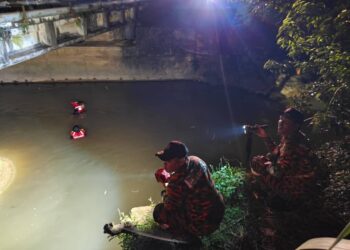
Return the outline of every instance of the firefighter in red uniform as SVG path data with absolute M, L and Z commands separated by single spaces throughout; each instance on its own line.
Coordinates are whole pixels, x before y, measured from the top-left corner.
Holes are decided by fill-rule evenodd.
M 75 101 L 71 102 L 71 104 L 72 105 L 74 109 L 73 114 L 81 114 L 85 112 L 86 112 L 86 110 L 85 103 L 81 101 Z
M 300 132 L 300 128 L 303 122 L 303 115 L 297 110 L 293 108 L 287 108 L 280 117 L 278 124 L 278 134 L 281 139 L 280 144 L 276 145 L 267 134 L 263 128 L 258 127 L 256 131 L 256 135 L 263 139 L 266 145 L 269 150 L 268 154 L 264 156 L 260 155 L 253 157 L 251 164 L 251 172 L 261 184 L 268 195 L 272 195 L 277 196 L 289 204 L 297 202 L 310 192 L 310 184 L 312 184 L 315 176 L 315 154 L 301 141 L 306 140 Z
M 75 125 L 74 127 L 73 125 L 72 132 L 71 130 L 70 135 L 71 139 L 75 140 L 80 139 L 86 137 L 86 130 L 77 125 Z
M 288 241 L 293 238 L 292 234 L 296 233 L 295 230 L 291 232 L 289 238 L 281 235 L 288 230 L 281 227 L 288 221 L 292 224 L 296 222 L 298 217 L 302 218 L 306 211 L 311 210 L 307 206 L 310 202 L 310 197 L 315 196 L 316 189 L 315 172 L 317 165 L 317 160 L 314 154 L 305 144 L 305 137 L 301 134 L 300 129 L 304 119 L 302 113 L 293 108 L 288 108 L 282 114 L 278 122 L 278 134 L 280 138 L 280 144 L 276 145 L 270 138 L 263 128 L 257 127 L 254 133 L 259 137 L 263 139 L 269 151 L 267 155 L 259 155 L 252 158 L 251 165 L 251 184 L 253 193 L 258 202 L 253 207 L 262 211 L 255 211 L 261 215 L 259 229 L 264 241 L 261 244 L 261 249 L 266 249 L 270 250 L 279 249 L 295 249 L 296 245 L 292 247 Z M 306 218 L 299 223 L 300 228 L 307 218 Z M 259 208 L 261 204 L 263 207 Z
M 182 142 L 176 141 L 171 141 L 164 150 L 160 151 L 156 154 L 164 163 L 164 169 L 170 176 L 158 169 L 158 181 L 162 182 L 166 180 L 165 190 L 165 194 L 162 202 L 155 207 L 153 215 L 154 219 L 164 229 L 169 229 L 174 235 L 195 237 L 207 235 L 215 231 L 219 226 L 223 217 L 225 208 L 222 196 L 216 189 L 206 164 L 203 160 L 195 156 L 188 156 L 188 149 Z

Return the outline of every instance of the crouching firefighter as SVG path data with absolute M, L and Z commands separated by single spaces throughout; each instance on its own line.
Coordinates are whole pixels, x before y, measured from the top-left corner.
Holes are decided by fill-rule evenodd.
M 179 141 L 171 141 L 164 150 L 157 152 L 156 156 L 164 162 L 164 171 L 158 169 L 158 179 L 156 174 L 157 181 L 165 183 L 165 194 L 163 198 L 163 202 L 155 206 L 153 214 L 154 220 L 159 224 L 161 228 L 169 230 L 173 235 L 195 238 L 210 234 L 218 228 L 223 218 L 225 208 L 222 196 L 215 187 L 206 163 L 197 156 L 188 156 L 188 150 L 185 144 Z

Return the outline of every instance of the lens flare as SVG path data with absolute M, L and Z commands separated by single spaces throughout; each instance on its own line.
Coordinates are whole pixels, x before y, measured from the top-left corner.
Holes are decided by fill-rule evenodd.
M 9 159 L 1 157 L 0 158 L 0 194 L 4 192 L 10 185 L 13 181 L 15 177 L 16 171 L 16 170 L 13 163 Z

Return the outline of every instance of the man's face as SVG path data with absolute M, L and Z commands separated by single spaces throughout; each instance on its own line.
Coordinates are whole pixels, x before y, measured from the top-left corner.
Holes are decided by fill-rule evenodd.
M 184 163 L 183 159 L 175 158 L 168 161 L 165 161 L 164 163 L 164 167 L 167 172 L 171 173 L 179 169 Z
M 298 128 L 297 124 L 291 120 L 287 118 L 284 116 L 280 116 L 280 118 L 278 122 L 278 135 L 283 136 L 285 136 L 294 133 Z

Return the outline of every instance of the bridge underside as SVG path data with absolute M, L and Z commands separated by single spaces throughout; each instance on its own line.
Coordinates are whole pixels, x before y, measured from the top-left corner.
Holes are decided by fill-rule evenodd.
M 97 1 L 66 1 L 45 0 L 41 1 L 5 1 L 0 4 L 0 70 L 44 54 L 50 51 L 58 48 L 83 42 L 87 39 L 100 34 L 111 31 L 114 35 L 117 42 L 123 42 L 132 43 L 135 37 L 135 31 L 137 11 L 143 1 L 139 0 Z

